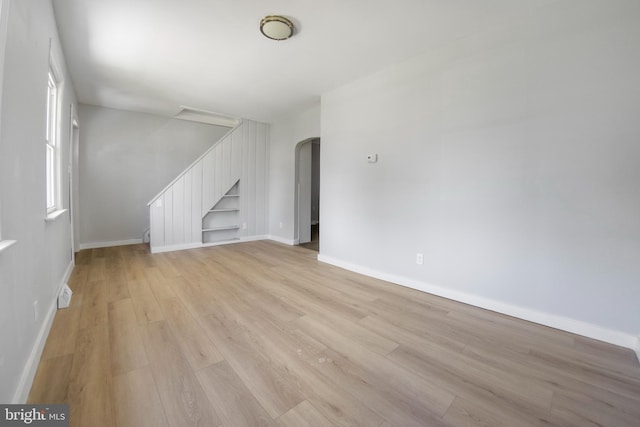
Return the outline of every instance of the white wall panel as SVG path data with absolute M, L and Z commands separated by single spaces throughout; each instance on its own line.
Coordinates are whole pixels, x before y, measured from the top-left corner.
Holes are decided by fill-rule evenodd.
M 247 137 L 246 141 L 247 147 L 247 158 L 246 165 L 248 173 L 247 180 L 245 187 L 247 198 L 247 211 L 248 231 L 249 235 L 256 235 L 256 229 L 255 219 L 256 203 L 255 199 L 256 189 L 256 170 L 255 166 L 256 162 L 256 126 L 255 122 L 251 122 L 247 128 Z M 252 195 L 255 197 L 250 197 Z
M 184 220 L 184 242 L 186 243 L 191 242 L 192 214 L 192 185 L 193 169 L 190 169 L 184 176 L 184 205 L 183 203 L 184 212 L 183 216 Z
M 192 192 L 191 227 L 191 235 L 190 242 L 202 242 L 202 235 L 201 230 L 202 226 L 201 222 L 202 218 L 202 198 L 203 162 L 199 162 L 191 169 L 192 177 Z
M 173 188 L 169 188 L 164 195 L 164 199 L 165 213 L 164 219 L 165 239 L 165 245 L 169 246 L 174 244 L 173 231 Z
M 184 232 L 185 226 L 184 222 L 185 218 L 184 211 L 185 206 L 184 193 L 185 192 L 184 185 L 184 175 L 173 185 L 173 222 L 172 220 L 173 228 L 173 244 L 180 244 L 184 243 Z
M 224 193 L 223 186 L 223 162 L 222 149 L 224 141 L 214 149 L 215 153 L 215 167 L 214 198 L 214 203 L 220 199 Z M 210 209 L 212 206 L 209 206 Z
M 267 179 L 268 181 L 267 170 L 268 165 L 266 161 L 268 153 L 267 136 L 267 126 L 259 122 L 256 127 L 255 166 L 256 175 L 255 203 L 255 234 L 260 235 L 267 234 L 266 224 L 267 208 L 266 204 L 267 198 Z
M 160 247 L 165 245 L 165 237 L 164 206 L 164 195 L 150 206 L 150 241 L 151 247 Z
M 231 186 L 231 169 L 233 165 L 232 162 L 232 136 L 230 135 L 223 143 L 221 148 L 222 150 L 222 167 L 223 185 L 222 192 L 226 192 Z
M 231 172 L 232 176 L 231 178 L 232 184 L 239 180 L 241 176 L 242 172 L 242 150 L 244 130 L 244 125 L 242 128 L 237 130 L 231 135 L 232 139 L 232 161 L 231 159 L 232 168 Z
M 215 165 L 215 154 L 213 149 L 201 160 L 202 168 L 202 196 L 201 217 L 203 217 L 213 204 L 214 198 Z

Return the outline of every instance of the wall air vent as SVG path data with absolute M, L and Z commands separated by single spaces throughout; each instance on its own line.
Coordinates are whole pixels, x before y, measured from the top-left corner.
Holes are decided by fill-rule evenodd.
M 181 110 L 173 117 L 177 119 L 186 120 L 203 123 L 232 128 L 238 125 L 240 121 L 235 118 L 221 114 L 200 109 L 184 106 L 180 106 Z

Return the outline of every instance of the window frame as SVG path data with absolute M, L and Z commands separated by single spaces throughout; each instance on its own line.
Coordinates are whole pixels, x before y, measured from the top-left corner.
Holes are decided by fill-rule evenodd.
M 61 179 L 60 162 L 60 151 L 61 123 L 60 118 L 61 114 L 61 101 L 62 81 L 53 57 L 50 57 L 49 67 L 47 77 L 47 86 L 45 136 L 45 211 L 47 220 L 57 217 L 57 213 L 62 210 L 61 205 L 60 183 Z
M 2 98 L 4 77 L 4 63 L 7 39 L 8 17 L 8 9 L 9 7 L 8 0 L 0 0 L 0 98 Z M 2 196 L 0 193 L 0 253 L 17 242 L 14 240 L 2 240 L 2 220 L 1 216 Z M 0 105 L 0 119 L 2 110 Z

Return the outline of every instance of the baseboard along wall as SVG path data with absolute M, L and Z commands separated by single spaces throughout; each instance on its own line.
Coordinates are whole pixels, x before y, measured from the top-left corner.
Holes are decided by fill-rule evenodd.
M 48 310 L 40 329 L 22 373 L 20 381 L 14 395 L 12 402 L 14 404 L 25 404 L 32 386 L 43 351 L 48 336 L 57 310 L 57 300 L 61 289 L 68 281 L 71 276 L 74 266 L 74 261 L 71 260 L 50 302 Z
M 606 328 L 593 324 L 561 316 L 546 313 L 454 290 L 430 284 L 413 279 L 382 272 L 325 255 L 319 254 L 317 260 L 361 274 L 456 301 L 536 323 L 612 344 L 635 350 L 640 362 L 640 339 L 630 334 Z
M 104 242 L 100 242 L 80 243 L 79 248 L 81 250 L 102 248 L 120 246 L 138 244 L 143 243 L 143 239 L 131 239 L 127 240 L 109 241 Z

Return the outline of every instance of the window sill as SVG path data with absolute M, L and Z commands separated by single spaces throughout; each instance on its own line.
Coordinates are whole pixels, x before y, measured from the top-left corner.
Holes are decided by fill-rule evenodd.
M 17 241 L 15 240 L 1 240 L 0 243 L 0 253 L 17 243 Z
M 45 221 L 47 222 L 51 222 L 55 220 L 68 210 L 66 209 L 59 209 L 61 210 L 57 210 L 50 213 L 45 217 Z

